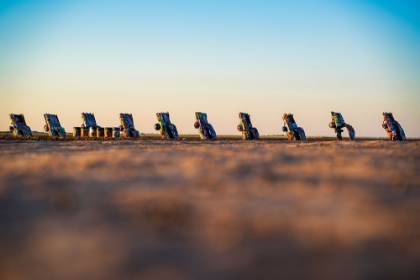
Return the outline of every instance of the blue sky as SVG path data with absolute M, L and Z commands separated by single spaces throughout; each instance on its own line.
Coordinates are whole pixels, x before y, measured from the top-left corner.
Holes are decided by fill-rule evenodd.
M 24 113 L 32 130 L 41 130 L 44 124 L 43 113 L 56 113 L 67 131 L 80 124 L 80 111 L 94 112 L 99 124 L 103 126 L 117 126 L 119 112 L 133 113 L 137 128 L 143 132 L 153 132 L 156 111 L 169 111 L 180 133 L 197 133 L 193 127 L 195 111 L 205 111 L 218 134 L 236 134 L 237 113 L 241 111 L 250 113 L 254 125 L 264 134 L 281 134 L 281 115 L 286 112 L 294 113 L 297 122 L 310 135 L 334 135 L 328 127 L 331 111 L 340 111 L 347 122 L 354 126 L 358 136 L 386 136 L 380 125 L 382 111 L 392 111 L 404 128 L 408 136 L 420 137 L 420 4 L 414 1 L 107 1 L 0 1 L 0 130 L 8 130 L 8 113 Z

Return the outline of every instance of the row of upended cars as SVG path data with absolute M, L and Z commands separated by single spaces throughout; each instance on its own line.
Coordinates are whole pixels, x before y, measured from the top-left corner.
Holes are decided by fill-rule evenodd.
M 100 127 L 97 123 L 94 114 L 90 113 L 81 113 L 82 125 L 79 127 L 73 127 L 73 137 L 92 137 L 115 138 L 121 137 L 130 138 L 140 138 L 140 132 L 134 128 L 134 122 L 132 114 L 124 113 L 119 113 L 120 127 Z M 169 112 L 159 112 L 155 114 L 158 121 L 154 126 L 155 130 L 159 131 L 163 139 L 179 139 L 178 131 L 175 125 L 171 123 Z M 393 141 L 400 140 L 398 141 L 406 140 L 405 133 L 401 126 L 394 118 L 392 113 L 388 112 L 384 112 L 382 126 L 385 130 L 389 139 Z M 217 135 L 215 130 L 212 125 L 208 122 L 207 114 L 202 112 L 195 112 L 196 119 L 194 126 L 198 131 L 201 139 L 206 140 L 217 140 Z M 289 140 L 306 140 L 305 130 L 297 125 L 293 115 L 284 113 L 282 117 L 284 124 L 282 131 L 286 133 Z M 253 127 L 249 114 L 240 112 L 239 117 L 240 122 L 237 126 L 237 130 L 242 133 L 242 139 L 247 140 L 259 140 L 259 133 L 257 128 Z M 342 140 L 343 127 L 347 129 L 350 140 L 355 140 L 355 131 L 353 127 L 345 122 L 343 116 L 339 113 L 335 112 L 331 112 L 332 121 L 329 123 L 329 127 L 335 130 L 337 140 Z M 27 125 L 23 114 L 10 114 L 11 125 L 10 130 L 15 136 L 32 136 L 32 132 L 29 126 Z M 44 129 L 50 136 L 61 137 L 67 136 L 65 130 L 61 125 L 57 115 L 53 114 L 44 114 L 45 122 Z

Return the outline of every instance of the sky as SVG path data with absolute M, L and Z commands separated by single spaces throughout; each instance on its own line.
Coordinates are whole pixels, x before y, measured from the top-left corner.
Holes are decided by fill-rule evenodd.
M 245 1 L 216 0 L 188 1 L 92 1 L 88 0 L 72 1 L 0 1 L 0 131 L 9 130 L 9 113 L 23 113 L 31 130 L 42 131 L 45 113 L 57 114 L 66 131 L 71 132 L 73 127 L 81 125 L 80 112 L 93 112 L 100 126 L 119 126 L 119 112 L 133 113 L 136 128 L 145 133 L 154 133 L 155 112 L 168 111 L 180 134 L 198 134 L 193 125 L 196 111 L 207 112 L 209 121 L 218 134 L 241 135 L 236 129 L 239 112 L 249 112 L 253 125 L 264 135 L 282 134 L 282 113 L 293 113 L 297 124 L 305 129 L 307 136 L 334 136 L 334 131 L 328 127 L 332 111 L 341 112 L 346 122 L 355 128 L 357 136 L 386 137 L 385 131 L 381 128 L 382 112 L 391 111 L 403 127 L 408 137 L 420 137 L 420 1 L 322 1 Z

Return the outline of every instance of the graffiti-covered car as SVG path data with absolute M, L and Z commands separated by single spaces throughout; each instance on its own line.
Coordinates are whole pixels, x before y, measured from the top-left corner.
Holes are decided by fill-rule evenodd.
M 161 131 L 160 132 L 160 133 L 163 139 L 179 139 L 179 137 L 177 129 L 175 125 L 171 123 L 169 112 L 159 112 L 155 114 L 158 121 L 159 122 L 154 125 L 155 130 Z
M 88 113 L 82 112 L 84 113 L 81 113 L 82 124 L 81 127 L 85 127 L 88 128 L 93 127 L 95 128 L 100 127 L 97 124 L 95 117 L 93 113 Z
M 132 114 L 124 113 L 120 113 L 120 115 L 119 115 L 121 126 L 120 124 L 121 133 L 123 137 L 132 138 L 138 138 L 141 136 L 140 135 L 139 131 L 135 129 L 134 124 L 134 122 Z
M 237 130 L 241 132 L 242 132 L 242 139 L 247 140 L 258 140 L 259 138 L 259 133 L 257 129 L 258 128 L 253 127 L 253 126 L 250 119 L 250 115 L 246 113 L 240 112 L 239 115 L 239 119 L 240 123 L 237 126 Z
M 88 136 L 91 137 L 97 137 L 98 135 L 98 130 L 102 135 L 103 129 L 97 123 L 95 117 L 93 113 L 86 113 L 84 111 L 81 115 L 82 122 L 81 129 L 81 136 L 84 137 Z
M 53 114 L 44 114 L 44 118 L 46 123 L 44 126 L 44 131 L 48 133 L 51 136 L 56 136 L 65 137 L 66 135 L 65 129 L 61 126 L 60 122 L 57 115 Z
M 298 127 L 296 122 L 295 121 L 293 114 L 289 113 L 290 114 L 284 113 L 282 117 L 284 124 L 283 128 L 282 126 L 282 131 L 287 133 L 287 136 L 289 140 L 301 140 L 305 141 L 306 137 L 304 129 L 302 127 Z
M 9 117 L 10 117 L 11 125 L 9 128 L 10 132 L 11 132 L 16 136 L 32 136 L 32 132 L 29 126 L 27 125 L 23 114 L 10 114 Z
M 215 131 L 212 125 L 208 123 L 207 114 L 205 113 L 199 112 L 195 112 L 196 120 L 195 124 L 194 122 L 194 127 L 199 130 L 198 131 L 201 139 L 206 140 L 212 139 L 213 140 L 217 140 L 217 136 Z
M 385 130 L 389 139 L 393 141 L 401 141 L 406 140 L 406 137 L 403 129 L 399 123 L 395 120 L 392 113 L 390 112 L 383 112 L 383 121 L 382 126 Z
M 340 134 L 344 131 L 343 128 L 345 127 L 347 128 L 349 135 L 350 140 L 355 140 L 355 131 L 353 127 L 349 124 L 345 123 L 344 119 L 341 114 L 342 113 L 335 112 L 331 112 L 332 122 L 329 123 L 329 127 L 335 130 L 336 136 L 338 140 L 342 140 L 342 134 Z

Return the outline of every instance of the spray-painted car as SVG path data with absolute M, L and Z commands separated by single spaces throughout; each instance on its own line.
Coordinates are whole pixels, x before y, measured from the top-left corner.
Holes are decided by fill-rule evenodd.
M 85 127 L 89 128 L 92 127 L 96 128 L 99 127 L 96 122 L 96 121 L 95 117 L 93 113 L 83 113 L 85 112 L 81 113 L 82 124 L 81 127 Z
M 382 126 L 385 130 L 389 139 L 393 141 L 401 141 L 406 140 L 406 137 L 403 129 L 399 123 L 395 120 L 392 113 L 390 112 L 383 112 L 383 121 Z
M 156 123 L 154 126 L 155 130 L 159 130 L 163 139 L 179 139 L 179 137 L 177 129 L 175 125 L 171 123 L 170 118 L 169 112 L 158 112 L 157 114 L 156 112 L 156 117 L 159 123 Z
M 195 112 L 196 118 L 196 122 L 194 123 L 194 127 L 199 130 L 198 131 L 201 139 L 206 140 L 210 139 L 217 140 L 217 136 L 215 131 L 212 125 L 208 123 L 207 114 L 205 113 L 199 112 Z
M 29 126 L 27 125 L 23 114 L 11 114 L 9 115 L 10 117 L 11 125 L 9 128 L 13 135 L 20 136 L 32 136 L 32 132 Z
M 242 139 L 247 140 L 258 140 L 259 138 L 259 133 L 257 129 L 258 128 L 253 127 L 250 119 L 250 115 L 249 114 L 240 112 L 239 115 L 239 119 L 240 123 L 237 126 L 237 130 L 241 132 L 242 132 Z
M 298 127 L 294 119 L 294 118 L 293 114 L 290 114 L 284 113 L 282 117 L 282 118 L 284 122 L 284 126 L 282 127 L 282 131 L 287 133 L 287 136 L 289 140 L 301 140 L 305 141 L 306 139 L 305 131 L 302 127 Z
M 340 134 L 344 131 L 343 130 L 342 128 L 346 127 L 348 131 L 350 139 L 353 140 L 355 140 L 355 131 L 353 127 L 349 124 L 346 124 L 341 114 L 342 113 L 332 112 L 331 111 L 332 122 L 329 123 L 329 127 L 335 129 L 335 132 L 338 140 L 342 140 L 342 135 Z
M 48 134 L 51 136 L 56 136 L 65 137 L 66 135 L 65 129 L 62 127 L 56 114 L 44 114 L 45 121 L 46 123 L 44 126 L 44 131 L 49 133 Z
M 132 114 L 124 113 L 120 113 L 120 115 L 119 116 L 121 125 L 120 126 L 122 136 L 129 138 L 138 138 L 141 136 L 140 135 L 139 131 L 135 129 L 134 124 L 133 118 Z

